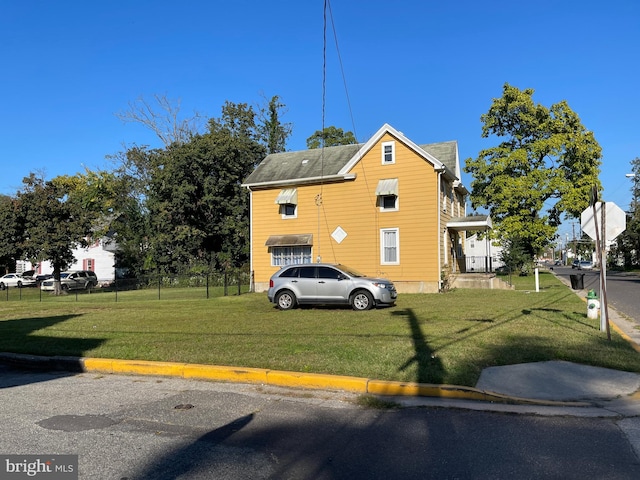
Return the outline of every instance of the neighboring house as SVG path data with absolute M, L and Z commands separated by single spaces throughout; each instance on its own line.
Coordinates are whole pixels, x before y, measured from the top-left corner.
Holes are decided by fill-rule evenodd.
M 436 292 L 440 290 L 442 276 L 448 271 L 461 271 L 465 231 L 488 228 L 486 217 L 465 217 L 465 203 L 468 190 L 461 184 L 457 142 L 453 141 L 426 145 L 418 145 L 386 123 L 366 143 L 268 155 L 242 184 L 251 191 L 251 267 L 256 292 L 268 289 L 270 276 L 285 264 L 318 262 L 342 263 L 372 276 L 383 276 L 394 281 L 399 292 Z
M 465 270 L 467 273 L 472 272 L 490 272 L 494 271 L 498 268 L 504 266 L 504 262 L 501 259 L 501 254 L 504 247 L 494 244 L 488 237 L 478 238 L 478 234 L 474 233 L 473 235 L 467 237 L 465 243 Z
M 115 272 L 114 268 L 115 260 L 115 253 L 117 249 L 116 243 L 104 237 L 103 239 L 97 240 L 86 248 L 77 248 L 73 250 L 75 262 L 65 270 L 89 270 L 95 272 L 100 284 L 108 284 L 114 281 L 115 277 Z M 49 261 L 44 261 L 33 267 L 36 271 L 36 274 L 49 274 L 53 273 L 53 267 Z M 25 266 L 17 268 L 19 270 L 25 271 L 30 269 Z

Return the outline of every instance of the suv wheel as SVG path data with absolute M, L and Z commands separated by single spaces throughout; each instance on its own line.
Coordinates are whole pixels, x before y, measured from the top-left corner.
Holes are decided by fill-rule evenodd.
M 281 310 L 289 310 L 295 307 L 297 303 L 295 295 L 291 291 L 287 290 L 283 290 L 277 294 L 275 298 L 277 307 Z
M 64 291 L 68 291 L 69 289 L 69 285 L 63 283 L 62 285 L 61 283 L 61 290 Z
M 360 290 L 355 293 L 351 298 L 351 305 L 354 310 L 362 311 L 371 309 L 374 305 L 374 300 L 372 295 L 368 291 L 364 290 Z

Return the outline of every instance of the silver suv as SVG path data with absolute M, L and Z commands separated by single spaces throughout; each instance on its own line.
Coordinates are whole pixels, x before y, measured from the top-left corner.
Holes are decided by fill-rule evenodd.
M 353 269 L 343 265 L 323 264 L 302 264 L 283 267 L 271 277 L 269 289 L 267 295 L 270 302 L 274 303 L 282 310 L 291 309 L 300 304 L 344 304 L 351 305 L 354 310 L 367 310 L 376 305 L 393 305 L 398 297 L 394 284 L 387 279 L 367 277 Z
M 80 271 L 75 271 L 63 272 L 60 274 L 61 290 L 87 290 L 98 285 L 97 275 L 92 271 L 82 270 Z M 43 280 L 41 286 L 41 290 L 46 291 L 54 291 L 54 278 Z

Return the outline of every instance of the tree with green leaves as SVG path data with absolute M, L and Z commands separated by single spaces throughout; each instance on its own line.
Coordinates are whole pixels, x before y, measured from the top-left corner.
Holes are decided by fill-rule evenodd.
M 24 233 L 23 222 L 17 200 L 9 196 L 4 195 L 0 195 L 0 263 L 1 273 L 5 273 L 14 272 L 16 267 L 16 261 L 23 258 L 23 254 L 21 246 L 24 238 Z
M 35 262 L 49 260 L 52 264 L 55 283 L 55 294 L 60 294 L 60 272 L 74 262 L 73 249 L 79 246 L 87 246 L 95 219 L 94 213 L 86 208 L 73 193 L 73 183 L 67 178 L 55 178 L 49 182 L 33 174 L 23 179 L 23 188 L 17 195 L 21 215 L 24 222 L 24 236 L 21 246 L 25 257 Z
M 234 104 L 227 102 L 223 108 L 223 117 L 209 121 L 210 131 L 206 134 L 193 136 L 189 143 L 175 144 L 162 151 L 151 152 L 150 161 L 150 182 L 147 200 L 151 229 L 150 243 L 157 267 L 167 272 L 194 271 L 211 267 L 222 268 L 241 265 L 248 260 L 248 193 L 241 186 L 242 181 L 265 155 L 264 147 L 259 143 L 253 109 L 245 104 Z
M 261 107 L 258 111 L 258 130 L 261 141 L 266 148 L 266 154 L 278 153 L 286 151 L 286 142 L 292 132 L 292 125 L 289 123 L 282 123 L 281 119 L 285 106 L 284 104 L 280 102 L 280 98 L 276 95 L 269 100 L 266 106 Z
M 315 132 L 306 140 L 307 146 L 309 149 L 313 149 L 325 147 L 354 144 L 357 143 L 353 132 L 349 131 L 345 132 L 342 128 L 338 128 L 334 126 L 330 126 Z
M 497 236 L 520 245 L 531 259 L 553 242 L 562 217 L 577 218 L 589 204 L 590 192 L 594 185 L 601 191 L 601 185 L 598 178 L 601 161 L 601 148 L 590 131 L 586 130 L 576 113 L 571 110 L 565 100 L 548 107 L 534 103 L 532 88 L 523 90 L 504 84 L 502 98 L 495 98 L 488 112 L 482 115 L 482 137 L 503 139 L 498 145 L 481 151 L 476 159 L 466 159 L 465 171 L 473 176 L 471 197 L 472 207 L 489 210 Z
M 640 265 L 640 157 L 637 157 L 630 162 L 631 166 L 631 173 L 630 178 L 632 182 L 631 191 L 631 200 L 629 210 L 627 213 L 627 222 L 625 231 L 616 239 L 616 257 L 621 257 L 624 261 L 624 267 L 629 269 Z

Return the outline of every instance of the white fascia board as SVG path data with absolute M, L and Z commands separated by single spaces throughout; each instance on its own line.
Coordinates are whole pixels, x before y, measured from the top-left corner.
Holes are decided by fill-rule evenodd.
M 280 180 L 247 184 L 241 184 L 242 187 L 245 187 L 251 190 L 282 187 L 288 187 L 301 185 L 316 184 L 327 182 L 351 181 L 356 179 L 357 174 L 338 174 L 334 175 L 329 175 L 286 180 L 284 181 Z
M 422 149 L 416 144 L 401 133 L 388 124 L 386 122 L 359 150 L 345 165 L 337 174 L 347 174 L 361 159 L 382 137 L 386 133 L 388 133 L 413 150 L 417 154 L 433 165 L 434 169 L 438 171 L 442 170 L 451 173 L 442 163 L 430 154 Z

